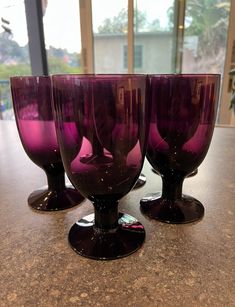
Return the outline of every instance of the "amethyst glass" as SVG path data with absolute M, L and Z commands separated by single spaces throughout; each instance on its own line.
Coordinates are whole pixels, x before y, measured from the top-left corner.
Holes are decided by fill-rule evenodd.
M 69 233 L 69 242 L 73 249 L 82 256 L 95 259 L 115 259 L 129 255 L 141 247 L 145 238 L 145 231 L 143 225 L 130 215 L 118 212 L 118 201 L 133 188 L 140 174 L 144 160 L 147 140 L 148 127 L 145 102 L 146 90 L 146 75 L 52 75 L 56 127 L 63 163 L 68 176 L 76 188 L 87 198 L 91 201 L 94 207 L 94 214 L 86 216 L 73 225 Z
M 14 77 L 10 78 L 14 111 L 18 130 L 21 141 L 25 151 L 29 157 L 33 162 L 44 170 L 47 176 L 48 187 L 43 187 L 31 193 L 28 199 L 29 204 L 33 209 L 49 211 L 60 210 L 75 206 L 84 199 L 74 188 L 65 186 L 65 173 L 61 159 L 53 118 L 51 101 L 52 96 L 51 83 L 50 77 L 43 77 L 25 76 L 23 77 Z
M 162 194 L 158 193 L 148 195 L 141 200 L 141 211 L 149 217 L 168 223 L 186 223 L 195 221 L 203 217 L 204 211 L 203 205 L 193 197 L 182 194 L 183 179 L 196 170 L 206 156 L 211 140 L 213 132 L 217 110 L 217 104 L 219 92 L 220 79 L 220 75 L 188 75 L 180 74 L 178 75 L 149 75 L 150 84 L 149 101 L 151 105 L 151 115 L 147 154 L 147 158 L 151 165 L 162 177 Z

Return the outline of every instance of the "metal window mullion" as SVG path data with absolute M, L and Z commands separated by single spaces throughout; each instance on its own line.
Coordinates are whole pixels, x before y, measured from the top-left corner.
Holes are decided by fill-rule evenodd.
M 48 75 L 48 68 L 47 57 L 46 53 L 44 36 L 43 23 L 43 15 L 42 10 L 41 1 L 35 0 L 25 0 L 25 7 L 27 26 L 29 46 L 29 50 L 30 58 L 31 65 L 32 75 Z
M 80 13 L 80 17 L 81 39 L 81 47 L 82 45 L 81 54 L 81 59 L 83 71 L 83 73 L 94 73 L 94 47 L 93 36 L 92 15 L 92 5 L 91 0 L 79 0 Z
M 128 29 L 127 34 L 128 32 L 127 38 L 127 42 L 128 50 L 127 54 L 128 58 L 128 73 L 133 73 L 134 71 L 134 64 L 133 66 L 134 60 L 134 20 L 134 5 L 133 0 L 128 0 Z
M 184 26 L 185 18 L 186 0 L 175 0 L 174 12 L 175 16 L 174 21 L 174 27 L 175 43 L 173 49 L 173 70 L 177 73 L 181 73 L 182 71 L 183 50 L 184 38 Z
M 231 88 L 229 87 L 230 81 L 229 71 L 235 66 L 235 63 L 232 63 L 232 59 L 233 43 L 235 40 L 235 1 L 231 1 L 230 8 L 229 24 L 228 29 L 228 33 L 226 51 L 225 58 L 223 75 L 221 91 L 220 104 L 218 120 L 219 125 L 220 124 L 231 125 L 235 125 L 235 117 L 231 109 L 229 109 L 229 106 L 231 98 Z

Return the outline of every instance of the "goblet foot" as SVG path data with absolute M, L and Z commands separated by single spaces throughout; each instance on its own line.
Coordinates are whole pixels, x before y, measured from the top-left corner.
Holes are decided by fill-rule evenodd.
M 198 220 L 202 218 L 204 214 L 204 208 L 202 204 L 196 199 L 187 195 L 183 195 L 181 199 L 176 199 L 178 200 L 172 201 L 167 199 L 163 199 L 159 193 L 155 194 L 150 194 L 145 197 L 140 201 L 140 205 L 142 213 L 146 215 L 150 218 L 158 220 L 162 222 L 176 224 L 180 224 L 193 222 Z
M 143 225 L 130 215 L 119 213 L 118 228 L 107 230 L 96 228 L 94 224 L 94 213 L 84 217 L 73 225 L 69 233 L 69 242 L 74 251 L 75 251 L 82 256 L 89 258 L 100 260 L 110 260 L 125 257 L 133 253 L 141 247 L 145 239 L 145 231 Z
M 88 154 L 88 155 L 83 156 L 80 158 L 80 162 L 86 164 L 105 164 L 110 163 L 114 160 L 110 157 L 105 155 L 92 155 Z
M 133 189 L 137 189 L 143 186 L 144 184 L 145 186 L 146 180 L 146 176 L 145 175 L 141 173 L 134 187 L 133 188 Z
M 46 211 L 56 211 L 70 208 L 75 206 L 82 202 L 84 198 L 81 194 L 74 189 L 75 188 L 67 187 L 60 191 L 55 191 L 51 190 L 46 187 L 42 187 L 42 188 L 31 193 L 28 198 L 28 203 L 30 207 L 37 210 Z

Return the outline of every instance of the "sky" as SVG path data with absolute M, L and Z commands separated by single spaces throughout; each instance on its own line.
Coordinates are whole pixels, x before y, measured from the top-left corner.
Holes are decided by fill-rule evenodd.
M 79 0 L 48 0 L 48 4 L 44 18 L 43 18 L 46 47 L 53 46 L 57 48 L 65 48 L 70 52 L 80 52 L 81 48 L 80 23 L 79 14 Z M 22 46 L 26 45 L 28 40 L 24 6 L 24 0 L 0 0 L 0 18 L 2 17 L 10 21 L 10 26 L 13 32 L 13 39 L 17 41 L 21 47 Z M 105 18 L 111 18 L 117 15 L 122 8 L 126 8 L 128 1 L 126 0 L 92 0 L 93 28 L 95 32 Z M 137 3 L 138 10 L 145 12 L 148 20 L 151 21 L 157 18 L 160 20 L 160 25 L 163 27 L 167 26 L 167 17 L 166 13 L 168 8 L 173 5 L 174 0 L 134 0 L 134 3 Z M 1 27 L 0 32 L 3 31 Z
M 9 27 L 12 29 L 13 33 L 13 39 L 17 41 L 20 45 L 20 46 L 24 46 L 27 42 L 28 41 L 27 34 L 27 29 L 25 15 L 24 4 L 24 0 L 0 0 L 0 19 L 3 18 L 9 21 L 10 21 L 10 23 Z M 1 26 L 0 28 L 0 32 L 4 31 Z M 2 24 L 1 20 L 0 23 Z

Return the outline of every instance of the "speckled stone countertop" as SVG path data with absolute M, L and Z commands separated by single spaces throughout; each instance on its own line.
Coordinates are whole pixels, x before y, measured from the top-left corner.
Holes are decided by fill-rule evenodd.
M 41 213 L 31 210 L 27 204 L 27 198 L 30 192 L 46 183 L 46 177 L 42 170 L 30 161 L 26 155 L 19 140 L 14 122 L 6 122 L 0 121 L 0 306 L 67 306 L 136 306 L 235 306 L 235 128 L 216 128 L 210 149 L 196 176 L 185 180 L 183 191 L 197 198 L 205 205 L 205 216 L 200 222 L 183 225 L 170 225 L 147 219 L 139 211 L 139 201 L 146 193 L 158 191 L 161 187 L 161 179 L 152 172 L 146 161 L 143 171 L 148 180 L 144 187 L 131 192 L 121 201 L 120 210 L 135 216 L 144 224 L 147 234 L 145 243 L 140 250 L 128 257 L 112 261 L 97 261 L 84 258 L 75 253 L 68 245 L 67 237 L 70 228 L 75 221 L 94 210 L 87 200 L 75 208 L 59 212 Z

